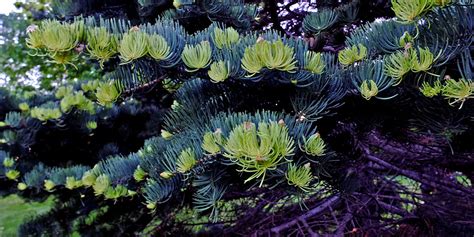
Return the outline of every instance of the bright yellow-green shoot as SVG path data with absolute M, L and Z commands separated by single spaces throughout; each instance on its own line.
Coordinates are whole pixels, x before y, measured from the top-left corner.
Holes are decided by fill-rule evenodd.
M 213 40 L 217 48 L 221 49 L 226 48 L 230 48 L 231 46 L 239 41 L 239 33 L 234 29 L 230 27 L 223 30 L 217 27 L 214 29 Z
M 445 97 L 450 101 L 450 105 L 453 105 L 457 103 L 461 103 L 459 109 L 461 109 L 464 103 L 467 99 L 471 99 L 474 98 L 474 82 L 470 80 L 462 79 L 458 80 L 448 79 L 445 85 L 442 90 L 442 95 Z
M 400 22 L 406 24 L 412 23 L 421 17 L 422 15 L 431 10 L 434 5 L 435 0 L 392 0 L 392 9 Z
M 322 58 L 322 57 L 321 53 L 317 53 L 309 51 L 305 53 L 305 70 L 307 70 L 314 74 L 319 74 L 323 73 L 325 66 L 325 64 Z
M 172 55 L 171 50 L 166 41 L 162 36 L 155 34 L 149 36 L 148 50 L 148 54 L 154 59 L 158 61 L 166 60 L 167 59 Z
M 326 145 L 319 133 L 314 133 L 316 134 L 311 135 L 308 139 L 304 138 L 304 147 L 303 151 L 307 154 L 313 156 L 324 156 L 325 154 L 326 149 Z
M 225 81 L 229 76 L 230 66 L 229 62 L 223 61 L 217 61 L 219 62 L 215 62 L 210 65 L 210 69 L 208 72 L 208 74 L 211 80 L 211 82 L 217 83 Z
M 122 39 L 120 42 L 118 49 L 119 55 L 120 53 L 121 64 L 127 64 L 137 59 L 144 57 L 148 53 L 149 45 L 149 39 L 148 34 L 139 30 L 131 30 L 124 34 Z
M 186 45 L 182 53 L 181 57 L 184 63 L 187 67 L 186 71 L 191 72 L 195 72 L 201 69 L 208 67 L 211 61 L 212 50 L 209 41 L 204 41 L 194 46 Z
M 367 49 L 364 45 L 360 44 L 356 45 L 351 46 L 353 47 L 343 49 L 339 52 L 338 57 L 340 63 L 346 66 L 350 65 L 356 62 L 364 59 L 367 55 Z
M 193 149 L 192 148 L 188 148 L 184 150 L 183 150 L 179 156 L 176 162 L 177 170 L 177 172 L 182 173 L 186 173 L 190 171 L 196 164 L 197 162 L 195 153 Z
M 361 85 L 359 89 L 359 90 L 361 94 L 364 99 L 369 100 L 373 97 L 377 95 L 379 91 L 378 88 L 378 87 L 374 80 L 364 80 Z
M 247 47 L 245 51 L 244 55 L 241 61 L 243 69 L 247 71 L 250 75 L 248 76 L 253 76 L 261 71 L 264 67 L 273 70 L 277 70 L 291 73 L 295 73 L 297 69 L 294 51 L 292 47 L 286 45 L 280 40 L 275 41 L 271 42 L 265 40 L 261 40 L 254 45 Z
M 267 123 L 265 122 L 258 123 L 258 129 L 254 123 L 246 122 L 233 129 L 230 133 L 224 146 L 224 156 L 228 158 L 234 163 L 240 167 L 240 172 L 245 172 L 253 174 L 244 181 L 246 182 L 260 178 L 260 186 L 262 186 L 267 171 L 274 170 L 280 165 L 285 162 L 285 158 L 292 156 L 294 152 L 294 139 L 289 135 L 287 126 L 274 122 Z
M 310 164 L 309 163 L 301 167 L 297 167 L 296 165 L 290 164 L 288 165 L 288 169 L 285 175 L 289 185 L 295 186 L 305 192 L 307 192 L 311 191 L 311 182 L 314 178 L 311 172 Z

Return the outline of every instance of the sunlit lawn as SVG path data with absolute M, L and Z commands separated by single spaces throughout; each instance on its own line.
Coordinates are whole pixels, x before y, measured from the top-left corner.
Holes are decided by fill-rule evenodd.
M 26 202 L 22 199 L 15 195 L 11 195 L 7 197 L 0 198 L 0 237 L 4 237 L 17 236 L 17 229 L 25 218 L 47 212 L 50 208 L 54 199 L 51 197 L 47 200 L 41 203 L 37 202 Z

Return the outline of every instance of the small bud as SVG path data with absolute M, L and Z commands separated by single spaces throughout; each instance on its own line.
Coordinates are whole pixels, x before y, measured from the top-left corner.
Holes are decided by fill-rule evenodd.
M 256 41 L 256 43 L 259 43 L 265 41 L 265 39 L 261 36 L 259 36 Z
M 49 180 L 45 180 L 44 182 L 44 186 L 47 191 L 52 191 L 56 185 L 53 181 Z
M 406 45 L 404 47 L 405 50 L 408 50 L 412 48 L 412 43 L 406 43 Z
M 156 203 L 150 202 L 148 202 L 146 206 L 148 209 L 155 209 L 156 207 Z
M 310 138 L 306 140 L 305 138 L 304 143 L 304 152 L 309 155 L 314 156 L 321 156 L 325 155 L 326 147 L 326 145 L 320 136 L 319 133 L 316 133 L 309 137 Z
M 8 158 L 8 157 L 4 159 L 3 162 L 3 166 L 7 168 L 10 168 L 14 166 L 15 162 L 15 160 L 11 158 Z
M 255 157 L 256 161 L 260 162 L 268 160 L 267 159 L 267 158 L 263 156 L 258 155 Z
M 136 191 L 128 190 L 127 192 L 127 196 L 133 196 L 137 194 L 137 192 Z
M 82 53 L 84 51 L 85 47 L 85 45 L 83 44 L 79 44 L 75 47 L 75 51 L 78 53 Z
M 248 121 L 246 122 L 244 122 L 243 126 L 244 124 L 244 129 L 247 131 L 251 129 L 254 124 L 252 122 Z
M 413 37 L 408 33 L 410 32 L 405 31 L 403 35 L 400 37 L 399 41 L 399 45 L 404 48 L 407 49 L 407 47 L 411 47 L 412 41 L 413 43 Z
M 173 2 L 173 6 L 177 9 L 179 9 L 182 5 L 181 0 L 174 0 Z
M 221 150 L 220 146 L 218 145 L 222 143 L 222 136 L 220 131 L 216 131 L 213 133 L 209 132 L 205 133 L 203 138 L 202 147 L 208 154 L 213 155 L 214 155 L 220 152 Z
M 37 31 L 39 27 L 37 25 L 33 24 L 31 25 L 29 25 L 26 30 L 27 33 L 31 33 L 36 31 L 36 29 Z
M 147 174 L 139 165 L 135 171 L 134 170 L 133 176 L 135 180 L 139 182 L 144 180 Z
M 8 179 L 13 180 L 18 180 L 16 179 L 20 176 L 20 172 L 16 170 L 8 170 L 5 174 Z
M 17 186 L 18 190 L 22 191 L 27 189 L 27 185 L 25 183 L 21 182 L 20 184 L 19 182 Z
M 146 146 L 146 151 L 148 152 L 152 152 L 153 150 L 152 146 L 148 145 L 150 146 Z
M 24 111 L 28 111 L 30 108 L 28 104 L 23 102 L 24 103 L 20 103 L 19 106 L 20 110 Z
M 138 26 L 134 26 L 130 28 L 130 32 L 136 32 L 140 31 L 140 28 Z
M 306 115 L 305 113 L 301 113 L 298 117 L 297 120 L 298 122 L 302 122 L 306 120 L 305 114 Z
M 181 109 L 181 106 L 179 102 L 175 100 L 174 100 L 172 105 L 171 106 L 172 110 L 177 111 L 175 110 L 179 110 L 180 107 Z
M 93 130 L 97 128 L 97 122 L 95 121 L 90 121 L 86 123 L 86 127 L 91 130 Z
M 66 177 L 66 182 L 65 187 L 71 190 L 72 190 L 81 186 L 82 186 L 82 181 L 80 180 L 76 180 L 75 177 Z
M 170 138 L 174 135 L 173 134 L 167 131 L 162 129 L 161 132 L 161 136 L 166 140 L 172 139 Z
M 371 80 L 370 81 L 364 80 L 360 87 L 360 92 L 363 98 L 367 99 L 365 100 L 369 100 L 373 97 L 377 95 L 379 91 L 378 88 L 377 83 L 376 85 L 375 81 Z
M 280 119 L 278 123 L 279 125 L 283 127 L 284 126 L 286 125 L 284 120 L 282 119 Z
M 82 183 L 86 186 L 90 186 L 94 185 L 95 182 L 97 178 L 96 175 L 95 175 L 90 171 L 86 171 L 88 172 L 85 172 L 82 178 Z
M 168 179 L 172 177 L 173 177 L 173 173 L 168 171 L 165 171 L 160 173 L 160 177 L 165 178 L 163 179 Z

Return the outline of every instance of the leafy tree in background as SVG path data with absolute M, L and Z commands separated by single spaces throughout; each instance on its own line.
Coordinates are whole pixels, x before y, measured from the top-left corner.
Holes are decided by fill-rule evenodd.
M 21 0 L 14 3 L 15 7 L 23 13 L 25 17 L 29 20 L 35 21 L 40 20 L 48 16 L 51 12 L 51 5 L 52 1 L 50 0 Z
M 51 62 L 42 58 L 31 55 L 25 41 L 27 34 L 26 29 L 32 22 L 24 17 L 24 14 L 11 13 L 8 15 L 0 15 L 1 27 L 0 36 L 2 40 L 0 47 L 0 69 L 2 73 L 1 79 L 3 86 L 9 86 L 19 88 L 19 86 L 25 89 L 34 87 L 48 90 L 52 89 L 65 81 L 80 80 L 84 80 L 99 77 L 100 72 L 91 67 L 86 61 L 76 64 L 77 70 L 71 70 Z
M 26 45 L 34 60 L 51 61 L 68 72 L 77 70 L 82 76 L 97 69 L 100 73 L 84 80 L 71 80 L 71 75 L 42 80 L 60 84 L 55 90 L 30 92 L 2 90 L 0 172 L 1 186 L 5 193 L 18 193 L 27 198 L 41 199 L 53 193 L 58 197 L 53 211 L 22 224 L 18 235 L 65 235 L 75 232 L 85 236 L 134 235 L 241 235 L 310 236 L 328 235 L 399 236 L 473 236 L 473 199 L 474 84 L 472 80 L 473 3 L 465 0 L 319 1 L 315 3 L 299 1 L 161 0 L 114 1 L 106 0 L 53 1 L 49 4 L 51 17 L 28 27 Z M 80 68 L 80 64 L 93 65 L 94 69 Z

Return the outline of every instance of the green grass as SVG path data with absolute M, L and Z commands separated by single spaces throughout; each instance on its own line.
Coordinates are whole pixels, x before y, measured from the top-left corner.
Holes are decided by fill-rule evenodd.
M 21 198 L 16 195 L 11 195 L 0 199 L 0 237 L 4 237 L 17 236 L 17 229 L 21 224 L 27 217 L 45 213 L 50 209 L 53 203 L 53 198 L 52 196 L 43 202 L 26 202 Z

